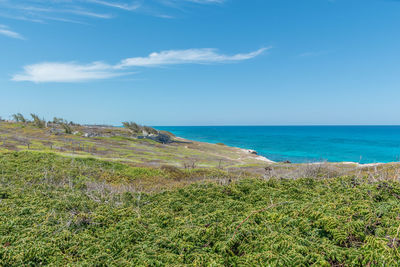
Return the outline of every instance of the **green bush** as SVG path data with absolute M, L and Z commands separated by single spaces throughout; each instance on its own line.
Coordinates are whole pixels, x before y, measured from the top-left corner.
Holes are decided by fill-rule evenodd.
M 72 134 L 72 129 L 68 124 L 62 123 L 61 126 L 65 131 L 66 134 Z
M 201 183 L 174 190 L 148 194 L 137 191 L 120 191 L 113 189 L 115 184 L 129 186 L 129 182 L 138 177 L 153 177 L 183 171 L 172 167 L 166 167 L 162 170 L 130 167 L 124 164 L 88 159 L 67 158 L 43 153 L 20 152 L 0 154 L 0 266 L 37 266 L 42 265 L 65 266 L 258 266 L 399 266 L 400 185 L 398 181 L 373 182 L 347 177 L 313 179 L 283 180 L 273 179 L 267 180 L 247 179 L 220 185 L 212 183 Z M 208 171 L 194 170 L 186 173 L 210 175 Z M 214 176 L 225 175 L 223 171 L 215 170 Z
M 141 133 L 142 129 L 142 126 L 139 125 L 134 122 L 123 122 L 123 126 L 128 129 L 132 131 L 134 133 Z
M 158 134 L 158 131 L 155 129 L 151 127 L 138 125 L 137 123 L 133 122 L 123 122 L 123 126 L 131 131 L 136 134 L 140 134 L 144 131 L 148 133 L 149 134 Z

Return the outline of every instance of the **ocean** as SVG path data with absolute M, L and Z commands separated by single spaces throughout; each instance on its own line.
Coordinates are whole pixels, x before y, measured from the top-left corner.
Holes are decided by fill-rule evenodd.
M 222 143 L 231 146 L 256 150 L 261 155 L 271 160 L 279 162 L 288 161 L 295 163 L 305 163 L 326 161 L 331 162 L 357 162 L 362 163 L 393 162 L 400 161 L 400 126 L 164 126 L 155 128 L 169 131 L 180 137 L 197 141 L 213 143 Z

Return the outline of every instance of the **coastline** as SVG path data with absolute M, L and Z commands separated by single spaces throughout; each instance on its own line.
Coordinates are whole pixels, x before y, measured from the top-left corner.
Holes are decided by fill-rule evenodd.
M 280 162 L 276 162 L 269 159 L 263 156 L 259 155 L 258 156 L 258 152 L 254 150 L 249 149 L 245 149 L 236 147 L 233 147 L 240 150 L 244 152 L 250 154 L 248 155 L 253 155 L 254 159 L 262 161 L 269 163 L 278 163 Z
M 338 162 L 320 161 L 321 162 L 299 163 L 291 163 L 289 164 L 294 164 L 299 165 L 297 164 L 306 165 L 331 164 L 338 165 L 355 165 L 360 168 L 371 167 L 373 167 L 388 164 L 400 164 L 400 162 L 390 162 L 386 163 L 382 162 L 370 163 L 363 163 L 347 161 Z M 253 159 L 265 162 L 265 163 L 276 164 L 281 164 L 286 162 L 279 162 L 273 161 L 264 156 L 258 154 L 258 152 L 254 150 L 250 149 L 243 148 L 225 145 L 225 146 L 236 149 L 248 155 Z M 211 145 L 219 145 L 215 143 L 197 141 L 184 138 L 178 136 L 174 137 L 180 141 L 189 142 L 203 143 Z
M 371 126 L 315 126 L 311 127 L 305 126 L 292 126 L 284 127 L 262 126 L 223 126 L 219 127 L 207 126 L 168 126 L 160 129 L 171 131 L 177 135 L 202 142 L 217 143 L 225 143 L 230 146 L 243 148 L 244 149 L 250 148 L 258 151 L 260 155 L 272 161 L 281 162 L 288 160 L 297 164 L 325 162 L 334 163 L 353 164 L 365 167 L 389 163 L 400 162 L 400 136 L 398 135 L 399 127 Z

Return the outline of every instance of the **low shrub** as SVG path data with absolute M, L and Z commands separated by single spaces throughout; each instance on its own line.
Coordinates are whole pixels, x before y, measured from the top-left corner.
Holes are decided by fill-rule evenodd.
M 244 179 L 219 185 L 215 183 L 200 183 L 167 191 L 159 191 L 151 194 L 129 189 L 129 182 L 140 177 L 168 177 L 172 174 L 183 173 L 189 176 L 205 176 L 226 177 L 227 173 L 220 170 L 182 170 L 168 165 L 160 169 L 139 168 L 117 163 L 88 159 L 67 158 L 45 153 L 18 152 L 0 154 L 0 266 L 37 266 L 41 265 L 64 266 L 156 266 L 256 266 L 398 266 L 400 259 L 400 183 L 395 180 L 374 182 L 352 176 L 290 179 Z

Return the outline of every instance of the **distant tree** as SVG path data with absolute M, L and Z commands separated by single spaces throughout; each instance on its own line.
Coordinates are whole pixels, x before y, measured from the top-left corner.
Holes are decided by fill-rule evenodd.
M 66 124 L 68 123 L 67 120 L 66 120 L 62 118 L 53 117 L 55 118 L 53 118 L 53 123 L 56 124 Z
M 141 126 L 134 122 L 123 122 L 123 126 L 128 129 L 135 133 L 140 133 L 142 130 L 142 126 Z
M 149 134 L 158 134 L 158 131 L 155 129 L 151 127 L 145 126 L 143 127 L 143 131 L 147 132 Z
M 39 128 L 43 128 L 46 127 L 46 123 L 44 119 L 40 119 L 38 115 L 32 113 L 30 114 L 33 119 L 33 122 L 35 126 Z
M 62 124 L 74 126 L 78 126 L 80 124 L 75 123 L 72 121 L 68 122 L 67 120 L 62 118 L 54 117 L 52 123 L 55 124 L 62 125 Z
M 70 126 L 71 125 L 69 125 L 66 123 L 62 123 L 61 125 L 65 131 L 66 134 L 72 134 L 72 130 Z
M 20 113 L 17 114 L 19 118 L 20 123 L 21 122 L 26 123 L 27 122 L 27 118 L 26 120 L 23 115 Z
M 17 114 L 12 114 L 12 117 L 14 121 L 19 122 L 19 118 Z
M 26 123 L 27 121 L 21 113 L 16 113 L 18 114 L 13 114 L 12 116 L 15 121 L 18 122 Z

